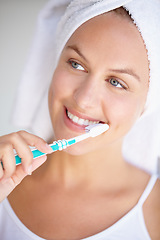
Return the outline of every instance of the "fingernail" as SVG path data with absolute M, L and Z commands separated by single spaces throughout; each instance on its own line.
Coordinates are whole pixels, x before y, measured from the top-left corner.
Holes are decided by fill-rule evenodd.
M 50 152 L 51 154 L 53 151 L 53 150 L 47 143 L 46 145 L 47 148 Z
M 32 165 L 30 165 L 27 170 L 27 174 L 30 175 L 32 175 Z
M 44 156 L 44 161 L 48 160 L 47 159 L 47 155 Z

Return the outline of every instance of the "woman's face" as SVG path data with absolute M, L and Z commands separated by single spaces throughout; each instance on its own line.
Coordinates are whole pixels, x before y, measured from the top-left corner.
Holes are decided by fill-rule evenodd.
M 85 23 L 76 30 L 65 46 L 61 55 L 51 83 L 49 94 L 49 107 L 51 119 L 55 134 L 55 139 L 67 139 L 82 134 L 86 125 L 99 122 L 106 123 L 110 126 L 109 130 L 96 138 L 86 140 L 67 149 L 69 153 L 76 155 L 82 154 L 114 144 L 122 140 L 124 136 L 129 130 L 142 113 L 144 108 L 148 89 L 148 84 L 149 72 L 147 54 L 143 41 L 137 29 L 133 23 L 127 19 L 112 12 L 113 13 L 104 14 L 94 18 Z

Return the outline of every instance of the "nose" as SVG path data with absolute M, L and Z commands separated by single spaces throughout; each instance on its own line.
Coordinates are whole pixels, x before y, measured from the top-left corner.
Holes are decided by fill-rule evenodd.
M 92 78 L 88 78 L 84 80 L 83 80 L 75 90 L 73 96 L 74 99 L 77 105 L 78 106 L 82 109 L 87 109 L 94 108 L 100 104 L 100 92 L 99 87 L 97 81 L 96 81 Z

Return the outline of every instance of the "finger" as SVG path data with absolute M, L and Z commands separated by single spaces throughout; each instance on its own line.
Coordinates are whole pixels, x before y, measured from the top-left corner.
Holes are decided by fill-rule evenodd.
M 0 178 L 8 178 L 14 173 L 16 165 L 15 162 L 15 158 L 14 156 L 12 144 L 4 143 L 0 143 L 0 157 L 2 164 L 0 164 Z
M 9 145 L 12 144 L 12 151 L 13 153 L 13 148 L 15 149 L 18 155 L 21 159 L 22 164 L 24 171 L 28 174 L 30 171 L 31 166 L 33 159 L 33 155 L 28 145 L 22 136 L 18 133 L 12 133 L 8 135 L 6 139 L 6 135 L 4 139 L 3 138 L 4 143 Z M 14 157 L 14 161 L 15 163 L 15 159 Z M 12 162 L 10 159 L 10 163 Z M 7 155 L 7 152 L 6 153 Z
M 35 135 L 29 133 L 25 131 L 19 131 L 18 133 L 20 134 L 23 139 L 24 137 L 24 139 L 28 145 L 35 147 L 40 151 L 44 153 L 48 153 L 48 154 L 53 152 L 52 148 L 41 138 Z
M 11 178 L 13 182 L 12 188 L 13 187 L 14 187 L 18 185 L 23 179 L 26 175 L 27 176 L 26 172 L 24 172 L 22 165 L 18 165 L 16 169 L 16 171 L 11 177 Z M 31 171 L 33 172 L 34 171 L 39 167 L 46 161 L 47 157 L 48 156 L 42 156 L 36 159 L 34 159 L 32 166 L 32 167 Z M 10 181 L 9 178 L 8 181 Z
M 4 179 L 0 180 L 0 202 L 4 200 L 13 190 L 23 179 L 27 174 L 26 173 L 23 169 L 22 165 L 18 165 L 20 166 L 17 166 L 15 173 L 10 177 L 6 179 L 2 178 Z
M 27 175 L 22 166 L 23 165 L 18 165 L 20 166 L 17 166 L 15 173 L 9 178 L 1 180 L 0 183 L 0 193 L 1 191 L 0 198 L 0 202 L 4 200 L 13 190 L 24 178 Z M 32 170 L 33 171 L 37 169 L 39 167 L 46 161 L 47 157 L 48 156 L 43 156 L 38 158 L 33 161 Z
M 2 182 L 7 184 L 8 183 L 9 183 L 13 190 L 21 181 L 22 181 L 25 176 L 27 176 L 26 172 L 23 169 L 22 165 L 18 165 L 14 174 L 9 178 L 4 181 L 2 179 Z M 32 170 L 31 170 L 32 172 L 36 170 L 39 167 L 46 161 L 47 157 L 48 156 L 42 156 L 36 159 L 34 159 L 32 166 Z
M 20 132 L 10 134 L 2 137 L 0 137 L 1 142 L 9 142 L 13 145 L 12 148 L 16 148 L 15 149 L 18 155 L 21 159 L 24 170 L 27 174 L 30 174 L 31 172 L 33 157 L 33 155 L 28 145 L 36 147 L 36 148 L 42 152 L 46 153 L 50 153 L 53 152 L 52 148 L 41 138 L 38 137 L 34 135 L 24 131 L 18 131 Z M 7 169 L 7 159 L 10 159 L 10 157 L 4 159 L 5 161 L 5 169 Z
M 42 156 L 33 160 L 32 169 L 32 171 L 34 171 L 39 167 L 47 160 L 47 156 L 45 155 L 46 156 Z

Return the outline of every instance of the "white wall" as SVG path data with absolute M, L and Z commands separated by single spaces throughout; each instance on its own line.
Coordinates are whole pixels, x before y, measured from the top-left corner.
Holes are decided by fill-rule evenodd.
M 21 77 L 22 72 L 26 61 L 33 37 L 34 32 L 38 13 L 48 0 L 0 0 L 0 135 L 2 135 L 16 130 L 16 128 L 9 122 L 11 113 L 12 105 L 14 98 L 17 84 Z

